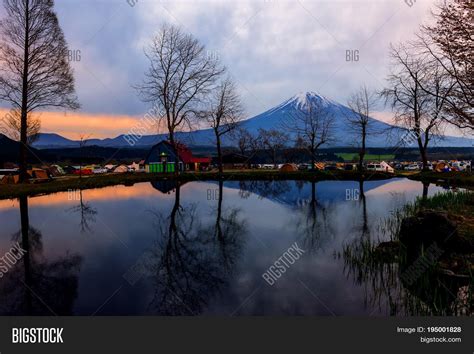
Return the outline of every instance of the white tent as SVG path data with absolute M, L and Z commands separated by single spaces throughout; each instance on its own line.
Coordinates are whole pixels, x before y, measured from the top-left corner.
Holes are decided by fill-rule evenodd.
M 380 164 L 382 168 L 383 168 L 385 172 L 391 173 L 395 173 L 394 168 L 392 168 L 389 164 L 384 161 L 383 160 Z

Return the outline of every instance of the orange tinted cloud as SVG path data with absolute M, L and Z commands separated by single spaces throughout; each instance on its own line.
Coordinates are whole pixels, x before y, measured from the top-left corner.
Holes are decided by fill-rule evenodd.
M 82 134 L 94 138 L 113 138 L 119 135 L 128 133 L 130 129 L 138 126 L 142 129 L 146 130 L 146 134 L 157 134 L 157 128 L 140 119 L 143 117 L 120 115 L 93 114 L 74 112 L 39 112 L 34 114 L 41 119 L 41 132 L 46 133 L 56 133 L 64 137 L 75 140 Z M 0 109 L 0 117 L 4 117 L 8 111 L 7 109 Z

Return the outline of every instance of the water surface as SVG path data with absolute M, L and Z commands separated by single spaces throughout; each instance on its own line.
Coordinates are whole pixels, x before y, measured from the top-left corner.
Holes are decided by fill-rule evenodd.
M 0 201 L 0 254 L 4 255 L 17 241 L 29 252 L 7 271 L 0 280 L 1 314 L 78 315 L 372 315 L 384 316 L 396 314 L 409 315 L 420 313 L 404 308 L 404 297 L 396 298 L 389 292 L 370 286 L 375 282 L 361 278 L 356 268 L 343 256 L 343 249 L 363 239 L 383 241 L 386 236 L 381 230 L 384 221 L 393 211 L 423 194 L 431 195 L 445 190 L 405 179 L 394 179 L 382 181 L 355 182 L 335 181 L 314 183 L 295 181 L 260 182 L 191 182 L 177 187 L 172 182 L 142 183 L 129 187 L 119 186 L 14 200 Z M 271 286 L 264 281 L 262 274 L 295 242 L 304 252 L 303 256 L 296 262 Z

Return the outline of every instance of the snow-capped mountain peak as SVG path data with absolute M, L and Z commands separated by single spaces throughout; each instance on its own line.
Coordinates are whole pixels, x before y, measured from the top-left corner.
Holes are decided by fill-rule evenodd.
M 290 105 L 294 108 L 301 110 L 307 109 L 308 106 L 313 105 L 321 105 L 326 108 L 334 105 L 338 106 L 340 104 L 314 91 L 307 91 L 305 92 L 301 92 L 289 99 L 286 103 L 287 106 Z

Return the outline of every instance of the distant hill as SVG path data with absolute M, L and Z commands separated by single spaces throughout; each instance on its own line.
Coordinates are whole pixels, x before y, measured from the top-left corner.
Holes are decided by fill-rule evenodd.
M 79 142 L 75 141 L 65 138 L 58 134 L 52 133 L 40 133 L 36 136 L 36 140 L 33 144 L 34 147 L 43 149 L 48 148 L 61 147 L 65 148 L 66 147 L 79 147 Z
M 28 152 L 28 162 L 31 164 L 37 164 L 63 162 L 69 161 L 71 163 L 95 163 L 113 161 L 120 161 L 125 160 L 127 161 L 144 159 L 149 150 L 148 148 L 137 149 L 104 147 L 94 146 L 87 146 L 81 149 L 77 147 L 70 147 L 50 149 L 45 149 L 39 150 L 35 148 L 29 147 Z M 0 169 L 5 162 L 19 163 L 19 151 L 20 147 L 19 142 L 10 139 L 0 133 Z
M 7 162 L 13 162 L 15 163 L 19 161 L 19 156 L 20 146 L 19 142 L 10 139 L 4 135 L 0 133 L 0 166 Z M 28 150 L 28 163 L 40 163 L 43 161 L 50 161 L 50 156 L 43 151 L 30 147 Z
M 4 135 L 0 133 L 0 148 L 1 146 L 0 153 L 0 157 L 16 155 L 19 153 L 19 146 L 18 142 L 16 142 L 10 139 Z
M 68 139 L 53 133 L 39 133 L 33 145 L 35 147 L 41 149 L 70 148 L 76 148 L 80 146 L 80 142 L 78 141 Z M 85 146 L 92 146 L 120 148 L 128 148 L 132 147 L 126 142 L 124 134 L 115 138 L 99 139 L 89 139 L 84 142 Z M 135 147 L 149 147 L 154 145 L 164 139 L 166 139 L 166 134 L 161 135 L 155 135 L 145 136 L 140 139 Z
M 241 123 L 243 127 L 257 135 L 259 128 L 268 129 L 274 128 L 281 129 L 282 123 L 310 105 L 321 105 L 334 116 L 334 133 L 336 142 L 331 146 L 325 147 L 347 147 L 354 146 L 354 138 L 348 129 L 347 116 L 352 112 L 348 107 L 314 92 L 305 92 L 294 96 L 279 105 Z M 370 118 L 372 128 L 379 133 L 368 136 L 367 147 L 383 147 L 397 146 L 401 137 L 405 134 L 403 130 L 373 118 Z M 211 128 L 190 132 L 178 133 L 177 138 L 188 145 L 201 146 L 208 146 L 213 144 L 214 138 Z M 45 149 L 43 148 L 74 147 L 80 146 L 78 142 L 64 138 L 56 134 L 40 134 L 38 139 L 34 144 L 35 148 Z M 432 146 L 451 147 L 474 147 L 474 140 L 465 138 L 449 136 L 432 143 Z M 87 145 L 95 145 L 103 147 L 130 147 L 124 134 L 112 139 L 92 139 L 87 141 Z M 133 147 L 140 148 L 149 147 L 168 137 L 166 134 L 142 136 Z M 232 141 L 228 137 L 222 142 L 226 145 L 233 145 Z M 387 135 L 387 130 L 391 131 L 391 140 Z

